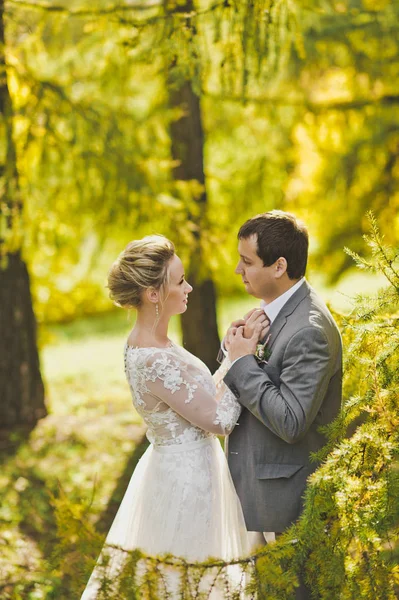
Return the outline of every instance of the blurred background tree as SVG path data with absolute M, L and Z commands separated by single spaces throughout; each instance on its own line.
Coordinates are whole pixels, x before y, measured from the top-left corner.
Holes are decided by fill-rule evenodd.
M 0 149 L 0 319 L 0 428 L 8 428 L 20 424 L 34 426 L 39 419 L 47 414 L 44 402 L 44 389 L 39 366 L 39 359 L 36 338 L 36 322 L 33 310 L 30 288 L 30 280 L 26 264 L 21 254 L 21 248 L 24 236 L 21 213 L 23 209 L 24 195 L 20 190 L 17 157 L 13 134 L 13 110 L 9 84 L 10 70 L 6 50 L 4 2 L 0 1 Z
M 27 209 L 31 234 L 25 246 L 30 248 L 36 298 L 41 321 L 74 318 L 80 314 L 101 310 L 107 306 L 104 295 L 97 293 L 111 259 L 126 241 L 152 230 L 159 231 L 174 238 L 195 288 L 190 319 L 183 319 L 183 338 L 186 346 L 201 356 L 210 367 L 214 367 L 219 341 L 216 316 L 215 274 L 221 257 L 210 255 L 223 232 L 219 225 L 212 227 L 210 213 L 219 207 L 209 203 L 204 172 L 204 136 L 201 98 L 204 78 L 209 76 L 210 56 L 204 54 L 206 36 L 218 36 L 222 20 L 227 26 L 227 42 L 223 40 L 225 61 L 241 60 L 243 70 L 247 71 L 248 40 L 258 32 L 253 26 L 261 12 L 259 6 L 249 4 L 244 11 L 227 3 L 198 7 L 192 3 L 170 2 L 88 10 L 59 5 L 49 8 L 36 3 L 11 2 L 12 16 L 10 28 L 14 34 L 15 100 L 19 113 L 19 142 L 26 185 L 35 210 Z M 276 10 L 276 25 L 285 26 Z
M 294 207 L 301 206 L 314 225 L 317 247 L 314 257 L 327 275 L 327 280 L 334 284 L 352 265 L 351 259 L 341 251 L 344 245 L 360 252 L 364 247 L 362 236 L 367 226 L 365 215 L 368 210 L 374 210 L 388 243 L 397 239 L 398 229 L 399 123 L 397 106 L 399 101 L 398 74 L 399 67 L 398 2 L 383 1 L 375 2 L 353 0 L 347 3 L 335 2 L 333 12 L 309 16 L 304 41 L 306 61 L 293 54 L 289 63 L 292 76 L 299 76 L 296 92 L 302 97 L 303 108 L 293 133 L 294 142 L 297 149 L 294 171 L 287 187 L 287 201 Z

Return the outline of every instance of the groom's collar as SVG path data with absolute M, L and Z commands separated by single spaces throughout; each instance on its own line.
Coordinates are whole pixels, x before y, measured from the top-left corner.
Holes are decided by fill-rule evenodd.
M 268 350 L 271 350 L 280 332 L 286 324 L 288 316 L 292 314 L 298 306 L 310 292 L 311 289 L 307 282 L 303 279 L 298 285 L 279 311 L 277 316 L 271 325 L 269 332 L 264 338 L 263 343 L 267 343 Z M 292 287 L 289 291 L 292 291 Z
M 282 309 L 288 301 L 303 284 L 306 280 L 303 276 L 298 282 L 281 295 L 271 302 L 267 304 L 262 300 L 260 304 L 261 307 L 265 312 L 271 323 L 273 323 Z

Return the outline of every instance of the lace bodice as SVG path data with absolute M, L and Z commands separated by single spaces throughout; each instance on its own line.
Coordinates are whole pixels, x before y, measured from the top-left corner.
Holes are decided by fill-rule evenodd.
M 223 378 L 230 365 L 227 358 L 213 377 L 205 364 L 183 348 L 176 345 L 166 348 L 149 347 L 145 348 L 133 347 L 125 344 L 125 372 L 131 389 L 134 406 L 148 426 L 147 436 L 150 442 L 156 445 L 171 445 L 200 440 L 212 434 L 224 435 L 229 434 L 234 427 L 241 411 L 241 407 L 232 393 L 224 383 Z

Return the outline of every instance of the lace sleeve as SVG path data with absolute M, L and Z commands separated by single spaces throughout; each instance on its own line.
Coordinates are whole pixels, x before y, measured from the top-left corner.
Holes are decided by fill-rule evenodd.
M 216 410 L 216 421 L 227 430 L 231 432 L 235 425 L 241 413 L 242 407 L 234 395 L 225 383 L 223 379 L 231 366 L 231 360 L 226 356 L 220 367 L 212 376 L 216 387 L 216 400 L 219 402 Z
M 224 389 L 217 387 L 217 397 L 211 394 L 195 379 L 188 373 L 186 363 L 174 354 L 158 351 L 148 356 L 145 374 L 147 392 L 164 402 L 188 421 L 206 431 L 220 435 L 228 435 L 233 428 L 240 413 L 239 406 L 234 396 L 223 382 Z
M 226 374 L 230 368 L 232 364 L 227 355 L 223 360 L 220 366 L 217 370 L 212 376 L 213 379 L 215 384 L 218 389 L 223 389 L 223 386 L 220 386 L 220 383 L 224 381 L 223 380 Z

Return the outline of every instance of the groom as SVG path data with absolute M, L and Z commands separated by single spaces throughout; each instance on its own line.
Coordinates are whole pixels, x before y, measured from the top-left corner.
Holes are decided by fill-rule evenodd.
M 252 218 L 242 225 L 238 234 L 238 250 L 240 258 L 235 272 L 241 276 L 247 292 L 261 301 L 261 310 L 253 312 L 250 319 L 233 322 L 225 337 L 225 348 L 232 364 L 224 380 L 243 407 L 238 423 L 228 439 L 227 454 L 231 474 L 241 502 L 248 531 L 256 532 L 257 542 L 261 543 L 281 533 L 300 516 L 307 477 L 318 466 L 310 461 L 310 454 L 320 449 L 327 442 L 318 429 L 333 420 L 340 410 L 342 375 L 342 346 L 339 331 L 328 309 L 305 279 L 308 250 L 308 234 L 306 228 L 293 215 L 280 211 L 271 211 Z M 266 316 L 271 326 L 263 341 L 267 340 L 263 362 L 255 357 L 257 341 L 254 331 L 258 332 Z M 297 600 L 310 597 L 302 584 L 297 591 Z

